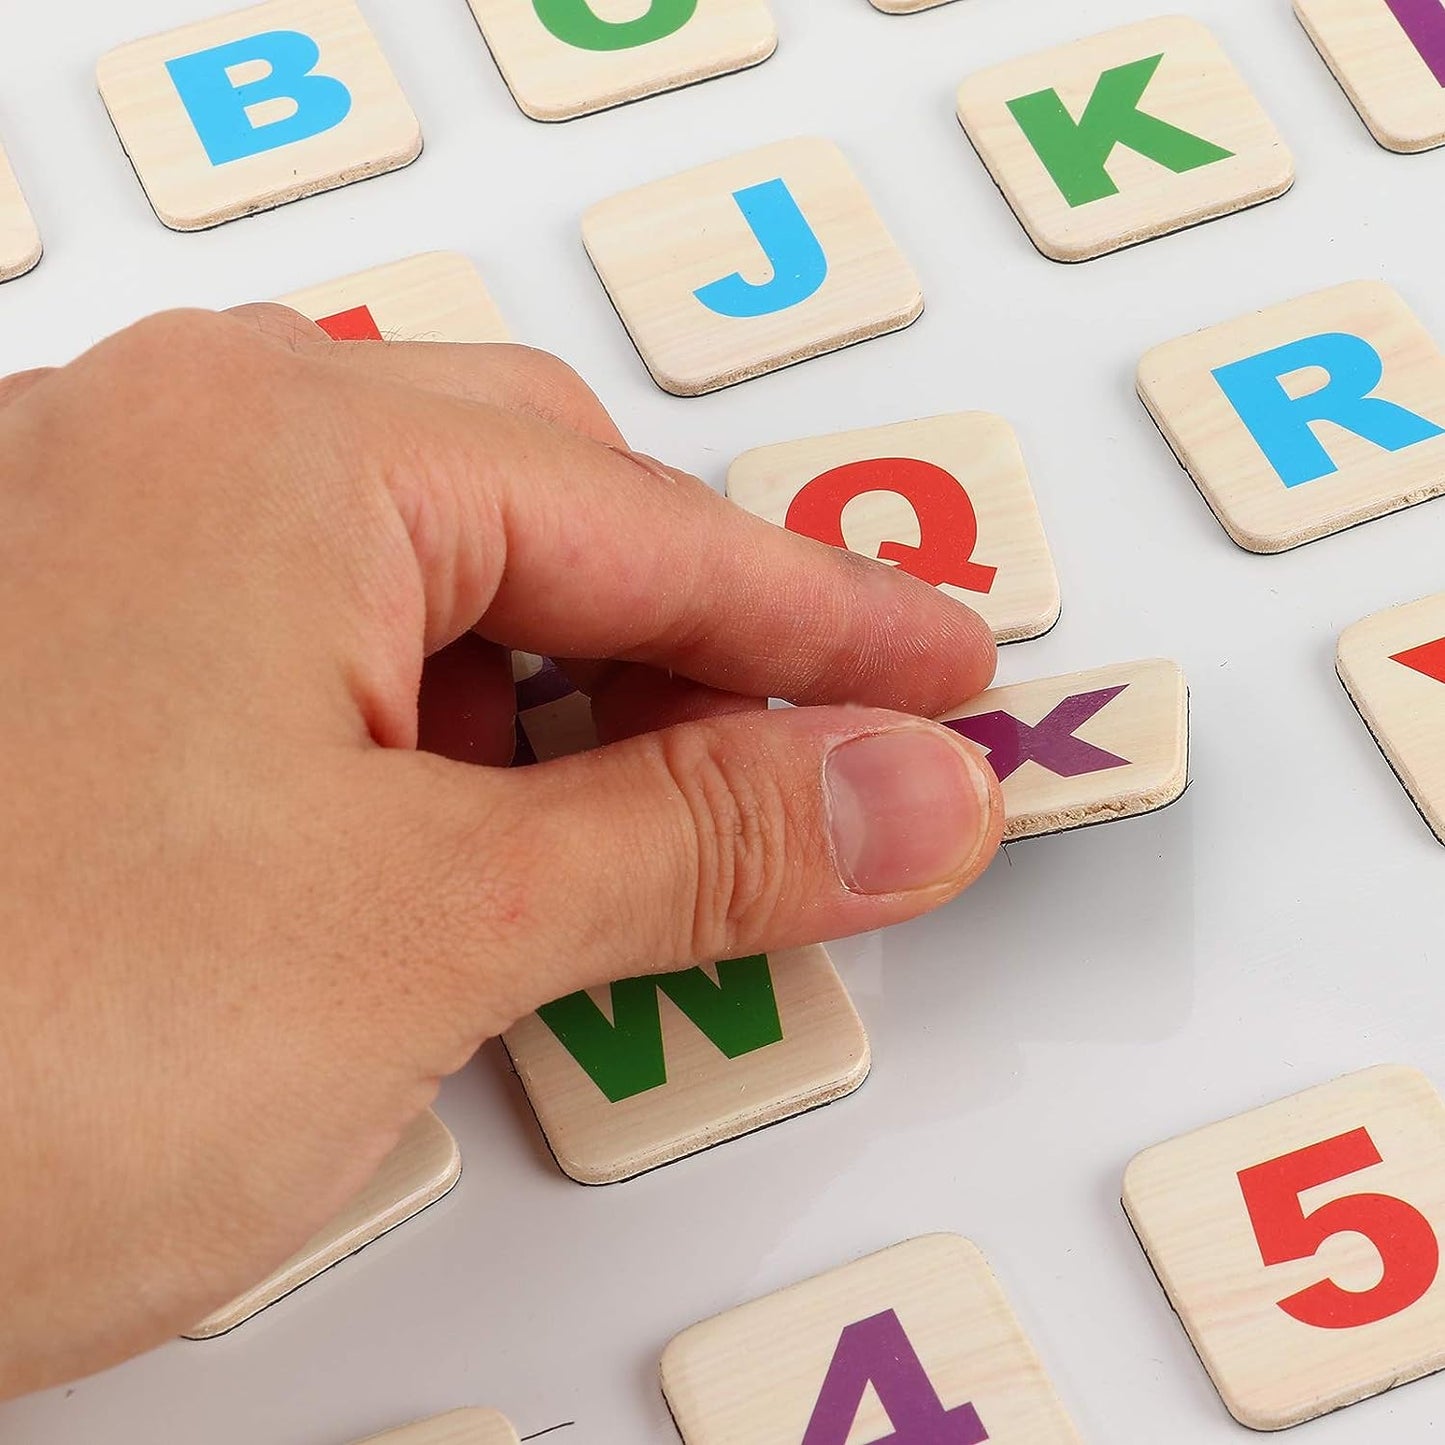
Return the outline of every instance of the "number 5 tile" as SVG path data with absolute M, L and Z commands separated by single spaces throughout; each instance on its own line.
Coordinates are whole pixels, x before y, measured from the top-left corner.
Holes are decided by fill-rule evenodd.
M 1445 1287 L 1440 1282 L 1438 1230 L 1445 1219 L 1445 1106 L 1431 1083 L 1413 1068 L 1382 1066 L 1353 1074 L 1149 1149 L 1134 1158 L 1125 1175 L 1122 1201 L 1152 1265 L 1231 1414 L 1250 1429 L 1273 1430 L 1295 1425 L 1445 1366 Z

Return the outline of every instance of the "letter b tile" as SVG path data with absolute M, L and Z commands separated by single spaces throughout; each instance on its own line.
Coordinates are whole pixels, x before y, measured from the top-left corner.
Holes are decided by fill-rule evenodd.
M 958 116 L 967 134 L 1039 251 L 1057 261 L 1082 261 L 1274 198 L 1290 188 L 1294 164 L 1274 126 L 1209 31 L 1192 18 L 1170 17 L 1148 20 L 991 68 L 965 79 L 958 92 Z
M 902 256 L 842 153 L 827 140 L 807 138 L 784 141 L 643 186 L 595 205 L 583 219 L 583 238 L 593 264 L 650 372 L 663 389 L 678 395 L 702 394 L 824 352 L 906 326 L 920 314 L 923 302 L 917 276 Z
M 1445 358 L 1396 292 L 1381 282 L 1355 282 L 1321 291 L 1159 346 L 1142 358 L 1138 374 L 1138 392 L 1162 432 L 1235 543 L 1253 552 L 1276 553 L 1445 492 Z
M 159 218 L 174 230 L 196 230 L 406 165 L 417 157 L 423 144 L 419 124 L 354 0 L 272 0 L 252 8 L 124 45 L 101 58 L 97 74 L 100 91 L 122 143 Z

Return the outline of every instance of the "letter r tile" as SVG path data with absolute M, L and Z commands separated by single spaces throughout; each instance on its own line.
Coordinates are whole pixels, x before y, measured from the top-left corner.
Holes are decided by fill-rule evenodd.
M 1120 664 L 1065 676 L 991 689 L 940 720 L 984 750 L 1002 785 L 1005 804 L 1005 839 L 1011 841 L 1151 812 L 1178 799 L 1188 779 L 1188 698 L 1184 675 L 1174 662 L 1155 660 Z
M 41 237 L 4 150 L 0 147 L 0 281 L 12 279 L 28 272 L 38 264 L 42 253 Z
M 419 156 L 422 140 L 419 124 L 354 0 L 271 0 L 251 8 L 123 45 L 103 57 L 96 72 L 100 91 L 122 144 L 159 218 L 173 230 L 196 230 L 404 166 Z
M 1040 252 L 1057 261 L 1081 261 L 1266 201 L 1284 193 L 1293 182 L 1293 160 L 1271 121 L 1208 29 L 1182 16 L 1151 19 L 999 65 L 966 78 L 957 92 L 958 116 L 970 140 Z
M 913 1442 L 917 1445 L 1008 1445 L 1079 1445 L 1079 1437 L 988 1263 L 976 1246 L 957 1235 L 938 1234 L 909 1240 L 694 1325 L 669 1342 L 661 1359 L 661 1386 L 685 1445 L 847 1445 L 851 1442 Z
M 463 1408 L 368 1437 L 356 1445 L 520 1445 L 515 1429 L 505 1417 L 495 1410 L 475 1408 Z
M 1251 552 L 1277 553 L 1445 492 L 1445 357 L 1396 292 L 1381 282 L 1355 282 L 1320 291 L 1158 346 L 1141 359 L 1138 392 L 1161 431 L 1234 542 Z
M 657 385 L 676 395 L 697 395 L 908 325 L 923 309 L 918 278 L 899 251 L 841 151 L 825 139 L 801 138 L 783 141 L 642 186 L 592 206 L 583 219 L 583 240 L 600 278 Z
M 760 447 L 738 457 L 728 472 L 727 495 L 745 508 L 793 531 L 887 561 L 939 587 L 980 613 L 1001 643 L 1037 637 L 1052 627 L 1060 612 L 1059 584 L 1016 435 L 1005 419 L 986 413 L 961 413 Z

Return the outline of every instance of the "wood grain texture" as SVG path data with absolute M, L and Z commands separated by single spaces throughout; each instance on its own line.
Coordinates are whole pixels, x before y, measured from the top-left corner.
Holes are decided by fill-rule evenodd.
M 979 579 L 988 590 L 940 582 L 941 589 L 981 614 L 1000 643 L 1037 637 L 1052 628 L 1060 613 L 1059 583 L 1014 429 L 1002 418 L 985 412 L 954 414 L 766 446 L 743 453 L 732 465 L 727 476 L 727 495 L 740 505 L 777 525 L 785 525 L 789 507 L 806 485 L 827 471 L 857 461 L 893 458 L 914 459 L 934 464 L 957 479 L 977 521 L 977 540 L 970 557 L 982 567 L 997 569 L 993 579 Z M 873 490 L 856 497 L 843 509 L 842 530 L 850 549 L 874 558 L 886 541 L 918 548 L 924 528 L 914 507 L 899 491 Z M 898 564 L 914 570 L 907 558 Z
M 657 385 L 676 395 L 699 395 L 907 325 L 921 313 L 923 300 L 917 276 L 901 254 L 841 151 L 828 140 L 800 138 L 780 142 L 639 187 L 593 206 L 583 217 L 583 239 L 596 270 Z M 693 292 L 735 272 L 758 284 L 768 280 L 768 265 L 733 196 L 736 191 L 781 178 L 827 254 L 827 276 L 812 296 L 784 310 L 753 317 L 721 317 L 697 300 Z
M 1307 1190 L 1298 1205 L 1307 1215 L 1342 1197 L 1366 1193 L 1391 1195 L 1423 1214 L 1437 1233 L 1445 1222 L 1445 1108 L 1430 1081 L 1410 1067 L 1383 1066 L 1355 1073 L 1148 1149 L 1131 1161 L 1124 1180 L 1123 1203 L 1150 1262 L 1231 1414 L 1252 1429 L 1273 1430 L 1295 1425 L 1445 1366 L 1445 1283 L 1438 1277 L 1422 1298 L 1388 1319 L 1350 1328 L 1326 1328 L 1301 1322 L 1277 1303 L 1328 1278 L 1352 1293 L 1370 1290 L 1381 1277 L 1381 1255 L 1362 1234 L 1341 1230 L 1314 1254 L 1265 1267 L 1238 1179 L 1239 1172 L 1365 1127 L 1384 1162 Z
M 368 1184 L 347 1209 L 270 1276 L 186 1333 L 193 1340 L 209 1339 L 229 1331 L 437 1201 L 451 1189 L 460 1175 L 461 1161 L 455 1140 L 437 1116 L 429 1111 L 414 1122 Z
M 685 1445 L 795 1445 L 803 1439 L 842 1331 L 849 1325 L 893 1310 L 945 1411 L 971 1403 L 990 1439 L 1004 1445 L 1078 1445 L 1079 1439 L 1040 1362 L 980 1250 L 962 1237 L 941 1234 L 913 1239 L 732 1310 L 684 1331 L 669 1343 L 661 1359 L 661 1384 Z M 898 1428 L 870 1388 L 861 1403 L 848 1441 L 892 1441 Z
M 517 1434 L 510 1422 L 496 1410 L 476 1408 L 463 1408 L 368 1437 L 356 1445 L 519 1445 Z
M 1275 127 L 1210 32 L 1198 22 L 1183 16 L 1146 20 L 996 66 L 968 77 L 957 91 L 957 111 L 964 130 L 1037 248 L 1053 260 L 1079 262 L 1257 204 L 1282 194 L 1293 183 L 1293 161 Z M 1163 59 L 1144 92 L 1139 110 L 1233 152 L 1231 157 L 1178 174 L 1120 144 L 1106 162 L 1118 193 L 1071 207 L 1008 108 L 1009 101 L 1047 89 L 1055 90 L 1075 121 L 1081 116 L 1104 70 L 1163 54 Z
M 538 1015 L 528 1015 L 504 1035 L 504 1042 L 558 1164 L 569 1177 L 587 1185 L 617 1182 L 845 1096 L 861 1085 L 869 1069 L 869 1047 L 860 1020 L 824 948 L 815 946 L 772 954 L 768 960 L 783 1039 L 758 1050 L 730 1060 L 665 995 L 659 998 L 668 1082 L 617 1103 L 611 1103 Z M 611 1010 L 609 989 L 590 990 L 591 997 L 606 1014 Z
M 507 342 L 509 331 L 471 260 L 458 252 L 428 252 L 290 293 L 279 300 L 314 321 L 363 306 L 367 308 L 385 340 L 466 343 Z
M 42 258 L 42 246 L 40 234 L 5 151 L 0 147 L 0 282 L 16 278 L 33 269 Z
M 1294 0 L 1295 14 L 1377 142 L 1391 151 L 1410 153 L 1431 149 L 1445 143 L 1445 90 L 1383 0 Z
M 1384 378 L 1371 394 L 1407 408 L 1439 425 L 1445 425 L 1445 357 L 1396 292 L 1382 282 L 1358 281 L 1323 290 L 1156 347 L 1141 360 L 1137 380 L 1139 394 L 1157 425 L 1232 539 L 1247 550 L 1266 554 L 1282 551 L 1445 493 L 1445 435 L 1392 452 L 1333 424 L 1319 426 L 1316 433 L 1337 469 L 1333 474 L 1287 488 L 1211 374 L 1215 368 L 1306 338 L 1337 331 L 1359 337 L 1374 347 L 1384 362 Z
M 1347 628 L 1340 637 L 1337 655 L 1337 673 L 1389 763 L 1437 838 L 1445 844 L 1445 597 L 1443 593 L 1375 614 Z M 1423 657 L 1414 650 L 1440 643 L 1438 651 Z M 1402 654 L 1416 653 L 1410 662 L 1399 660 Z
M 525 114 L 540 121 L 561 121 L 756 65 L 774 54 L 779 36 L 767 0 L 699 0 L 691 19 L 672 34 L 622 50 L 596 51 L 569 44 L 544 27 L 531 0 L 470 0 L 472 12 L 516 103 Z M 639 7 L 624 0 L 586 0 L 589 9 L 601 20 L 617 23 L 637 18 Z
M 261 5 L 120 46 L 103 57 L 96 70 L 99 88 L 122 144 L 158 217 L 170 228 L 189 232 L 405 166 L 421 154 L 422 138 L 418 121 L 354 0 L 269 0 Z M 296 30 L 314 39 L 322 54 L 315 71 L 340 81 L 351 92 L 352 104 L 345 119 L 325 132 L 252 156 L 213 165 L 165 66 L 172 59 L 275 30 Z
M 1119 765 L 1065 777 L 1040 761 L 1027 759 L 1002 781 L 1006 817 L 1004 839 L 1010 841 L 1143 814 L 1164 807 L 1181 796 L 1188 782 L 1188 694 L 1184 676 L 1177 663 L 1158 659 L 1115 664 L 1094 670 L 991 689 L 939 720 L 946 722 L 1003 713 L 1033 728 L 1069 698 L 1122 689 L 1068 735 L 1121 761 Z M 999 754 L 990 750 L 990 762 L 1000 771 Z

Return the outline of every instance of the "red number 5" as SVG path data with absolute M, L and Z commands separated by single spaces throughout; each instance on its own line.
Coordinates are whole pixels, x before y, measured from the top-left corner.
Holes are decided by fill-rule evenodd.
M 1435 1280 L 1439 1264 L 1439 1244 L 1429 1221 L 1411 1205 L 1391 1196 L 1364 1192 L 1335 1199 L 1306 1215 L 1298 1199 L 1300 1192 L 1382 1163 L 1382 1157 L 1365 1127 L 1240 1171 L 1238 1178 L 1264 1264 L 1271 1265 L 1311 1257 L 1333 1235 L 1350 1231 L 1368 1237 L 1380 1255 L 1384 1272 L 1378 1284 L 1365 1291 L 1348 1291 L 1327 1279 L 1277 1302 L 1280 1308 L 1300 1322 L 1325 1329 L 1350 1328 L 1380 1321 L 1402 1311 L 1425 1295 Z

